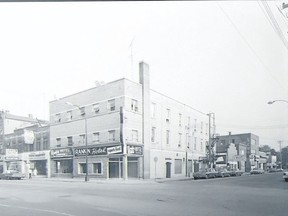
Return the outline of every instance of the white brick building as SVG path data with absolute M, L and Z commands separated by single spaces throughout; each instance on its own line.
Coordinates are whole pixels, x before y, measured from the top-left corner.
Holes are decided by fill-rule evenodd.
M 189 174 L 203 165 L 199 159 L 205 157 L 207 144 L 209 135 L 208 116 L 188 106 L 150 89 L 149 80 L 149 68 L 143 61 L 140 65 L 140 82 L 138 83 L 125 79 L 118 80 L 68 96 L 50 102 L 50 139 L 52 163 L 51 168 L 51 176 L 85 176 L 86 164 L 85 120 L 87 124 L 87 137 L 88 173 L 90 177 L 109 178 L 159 178 L 184 176 Z

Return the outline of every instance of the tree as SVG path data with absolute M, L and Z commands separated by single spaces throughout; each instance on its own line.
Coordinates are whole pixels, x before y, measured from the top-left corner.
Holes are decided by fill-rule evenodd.
M 263 145 L 265 146 L 260 146 L 259 149 L 260 151 L 265 152 L 271 152 L 271 147 L 268 145 Z
M 288 168 L 288 146 L 283 148 L 282 148 L 281 152 L 282 156 L 281 154 L 282 158 L 282 166 L 285 170 L 286 169 Z

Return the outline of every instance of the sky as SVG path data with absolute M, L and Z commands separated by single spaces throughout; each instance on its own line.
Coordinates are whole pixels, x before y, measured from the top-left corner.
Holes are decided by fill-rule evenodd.
M 268 106 L 267 102 L 273 100 L 288 100 L 288 50 L 275 31 L 262 1 L 171 1 L 167 2 L 52 2 L 0 3 L 0 69 L 1 73 L 0 96 L 0 110 L 9 110 L 12 114 L 26 116 L 30 114 L 40 119 L 49 119 L 49 101 L 87 89 L 94 87 L 96 82 L 110 82 L 124 77 L 138 82 L 138 63 L 143 60 L 150 65 L 151 88 L 205 113 L 215 112 L 216 132 L 221 135 L 244 133 L 252 133 L 259 136 L 260 145 L 269 145 L 277 150 L 279 146 L 278 141 L 283 139 L 282 146 L 288 145 L 288 103 L 280 101 Z M 278 10 L 279 5 L 286 1 L 267 1 L 268 5 L 287 41 L 288 21 L 285 10 Z

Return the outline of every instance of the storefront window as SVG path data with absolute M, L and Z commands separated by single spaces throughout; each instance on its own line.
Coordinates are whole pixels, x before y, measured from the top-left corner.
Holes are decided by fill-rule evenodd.
M 58 160 L 60 161 L 56 161 L 56 173 L 72 173 L 73 171 L 73 164 L 72 160 Z
M 102 165 L 99 161 L 99 163 L 93 163 L 93 173 L 98 174 L 102 174 Z
M 86 173 L 87 169 L 86 163 L 79 163 L 79 169 L 78 170 L 79 174 L 83 174 Z

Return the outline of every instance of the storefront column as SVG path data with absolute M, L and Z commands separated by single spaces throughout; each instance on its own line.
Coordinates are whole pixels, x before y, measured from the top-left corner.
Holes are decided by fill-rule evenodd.
M 126 180 L 128 179 L 128 162 L 127 155 L 124 155 L 123 158 L 123 179 Z

